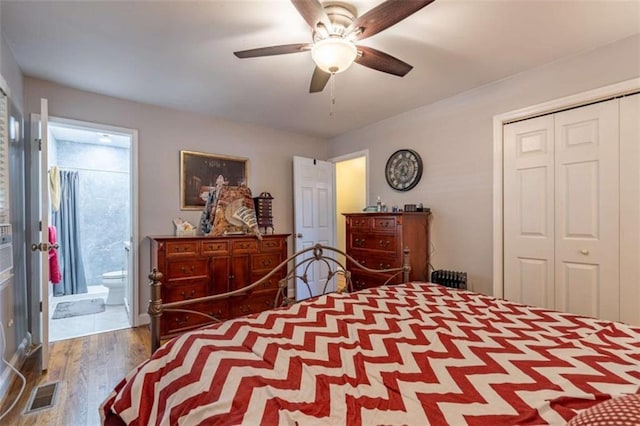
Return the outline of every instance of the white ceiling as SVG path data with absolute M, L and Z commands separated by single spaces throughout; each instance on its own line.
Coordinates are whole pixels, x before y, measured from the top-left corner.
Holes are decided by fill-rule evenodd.
M 355 64 L 336 79 L 334 116 L 330 117 L 329 84 L 323 93 L 308 94 L 313 64 L 309 52 L 251 59 L 238 59 L 231 52 L 251 48 L 311 41 L 310 30 L 289 0 L 131 1 L 0 1 L 1 30 L 24 74 L 85 90 L 112 96 L 323 137 L 331 137 L 513 74 L 640 33 L 640 0 L 557 0 L 438 0 L 400 23 L 360 43 L 386 52 L 413 65 L 414 69 L 402 79 Z M 380 0 L 350 1 L 360 14 L 379 4 Z

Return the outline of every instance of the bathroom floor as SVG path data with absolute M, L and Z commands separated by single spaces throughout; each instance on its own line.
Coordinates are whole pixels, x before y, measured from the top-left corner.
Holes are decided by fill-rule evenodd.
M 49 341 L 51 342 L 103 332 L 126 328 L 130 327 L 128 316 L 125 305 L 106 306 L 105 311 L 97 314 L 79 316 L 67 318 L 51 319 L 52 316 L 58 303 L 75 300 L 102 298 L 106 301 L 108 290 L 105 286 L 88 286 L 89 293 L 57 297 L 52 297 L 49 309 Z

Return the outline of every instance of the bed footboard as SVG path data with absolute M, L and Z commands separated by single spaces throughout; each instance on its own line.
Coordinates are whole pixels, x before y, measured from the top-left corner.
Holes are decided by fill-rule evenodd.
M 188 309 L 189 305 L 203 302 L 228 299 L 232 297 L 247 294 L 284 269 L 288 271 L 284 278 L 279 280 L 277 293 L 272 307 L 285 306 L 299 301 L 293 293 L 297 282 L 301 282 L 306 288 L 309 294 L 313 297 L 335 291 L 339 293 L 353 291 L 351 276 L 352 270 L 357 270 L 385 277 L 384 285 L 388 284 L 398 276 L 402 275 L 402 282 L 408 282 L 411 269 L 409 262 L 409 249 L 404 249 L 402 267 L 376 270 L 368 268 L 358 263 L 353 257 L 336 248 L 317 244 L 294 254 L 282 262 L 261 279 L 237 290 L 179 302 L 163 303 L 161 298 L 163 274 L 155 268 L 148 276 L 151 281 L 150 286 L 150 298 L 148 309 L 150 320 L 151 343 L 152 353 L 158 349 L 161 343 L 160 323 L 163 312 L 187 312 L 191 314 L 202 315 L 213 321 L 222 321 L 218 318 L 201 312 Z M 314 292 L 309 281 L 309 270 L 319 263 L 323 264 L 323 271 L 327 273 L 324 287 Z M 339 274 L 344 277 L 344 286 L 336 285 L 336 291 L 330 284 Z M 346 264 L 336 259 L 336 255 L 341 255 L 353 265 L 351 270 L 347 270 Z

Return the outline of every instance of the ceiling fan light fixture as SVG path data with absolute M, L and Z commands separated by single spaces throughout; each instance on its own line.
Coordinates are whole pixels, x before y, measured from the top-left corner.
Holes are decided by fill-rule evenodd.
M 339 73 L 345 71 L 353 63 L 357 56 L 357 49 L 355 44 L 342 38 L 330 37 L 316 42 L 312 48 L 311 52 L 312 58 L 317 66 L 322 70 L 329 73 Z

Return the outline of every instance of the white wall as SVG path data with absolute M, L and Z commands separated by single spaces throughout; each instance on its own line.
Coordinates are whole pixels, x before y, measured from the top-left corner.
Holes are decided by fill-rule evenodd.
M 38 112 L 40 97 L 49 99 L 49 116 L 94 122 L 138 130 L 139 148 L 139 264 L 140 311 L 146 312 L 149 295 L 147 275 L 150 269 L 148 235 L 170 235 L 174 232 L 172 219 L 179 216 L 197 225 L 201 212 L 180 210 L 179 189 L 179 151 L 183 149 L 248 158 L 248 183 L 254 195 L 267 190 L 274 196 L 273 207 L 275 229 L 276 233 L 291 233 L 293 229 L 292 174 L 292 155 L 323 159 L 327 157 L 327 146 L 324 140 L 264 127 L 238 123 L 124 100 L 78 90 L 37 79 L 26 77 L 25 82 L 25 112 Z M 290 250 L 293 242 L 289 238 Z
M 13 54 L 6 43 L 1 32 L 0 33 L 0 74 L 8 84 L 10 92 L 10 95 L 18 109 L 22 112 L 23 104 L 23 81 L 22 74 L 14 58 Z M 1 1 L 0 3 L 0 14 L 1 12 Z
M 640 76 L 640 34 L 601 48 L 555 62 L 402 114 L 335 138 L 330 141 L 329 156 L 333 157 L 364 149 L 370 149 L 370 199 L 379 194 L 388 206 L 421 202 L 432 209 L 431 239 L 433 252 L 431 262 L 436 269 L 451 269 L 469 272 L 469 288 L 487 294 L 492 294 L 492 205 L 493 137 L 492 120 L 495 115 Z M 421 181 L 416 188 L 406 193 L 396 192 L 387 186 L 384 175 L 384 166 L 389 156 L 399 148 L 413 148 L 421 155 L 425 169 Z
M 14 270 L 15 277 L 0 288 L 0 318 L 6 338 L 6 348 L 0 342 L 0 354 L 16 367 L 24 360 L 24 350 L 28 341 L 28 318 L 24 277 L 24 267 L 19 270 L 17 264 Z M 12 102 L 19 111 L 23 111 L 23 82 L 22 75 L 13 55 L 0 31 L 0 75 L 6 84 Z M 0 365 L 0 399 L 4 395 L 14 376 L 5 365 Z M 14 226 L 13 233 L 14 241 L 22 241 L 25 237 L 24 231 Z M 24 257 L 16 256 L 13 262 L 18 262 Z M 12 196 L 12 207 L 15 207 L 16 199 Z M 13 147 L 9 154 L 15 152 Z M 12 221 L 16 223 L 15 216 Z

